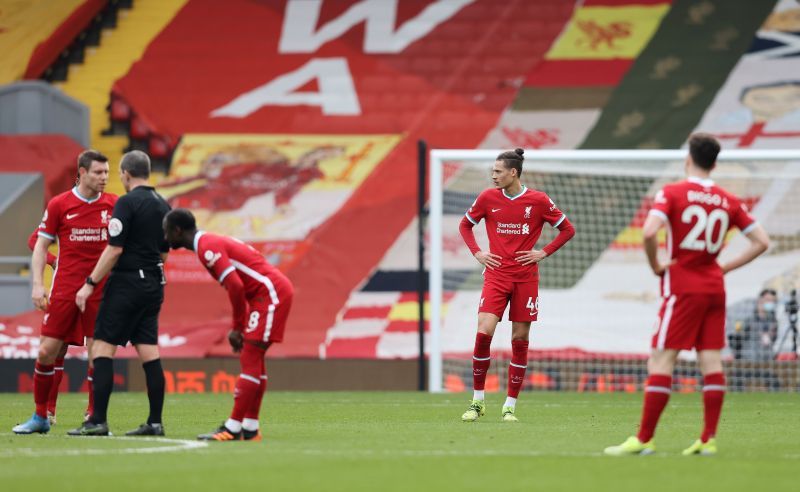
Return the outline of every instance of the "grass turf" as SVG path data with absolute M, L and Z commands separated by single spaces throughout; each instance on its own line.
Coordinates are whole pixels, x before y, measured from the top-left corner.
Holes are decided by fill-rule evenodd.
M 49 435 L 14 436 L 10 427 L 31 415 L 32 395 L 0 394 L 0 489 L 12 491 L 167 490 L 343 490 L 428 490 L 669 491 L 694 489 L 736 491 L 769 490 L 796 490 L 800 460 L 800 398 L 793 394 L 728 394 L 719 433 L 720 455 L 713 457 L 682 457 L 679 452 L 699 435 L 701 412 L 698 395 L 674 394 L 658 430 L 656 456 L 616 458 L 602 456 L 603 447 L 616 444 L 635 432 L 639 417 L 641 394 L 523 393 L 517 412 L 520 424 L 500 423 L 501 394 L 488 395 L 487 415 L 474 424 L 459 422 L 469 396 L 408 393 L 268 393 L 262 414 L 263 442 L 212 443 L 208 447 L 157 453 L 144 452 L 155 447 L 180 448 L 181 443 L 111 438 L 68 438 L 63 434 L 78 423 L 86 396 L 68 393 L 59 399 L 59 423 Z M 197 433 L 213 430 L 226 416 L 232 402 L 229 395 L 167 395 L 165 414 L 166 438 L 193 440 Z M 113 394 L 109 416 L 112 432 L 121 435 L 140 424 L 147 412 L 146 395 L 134 393 Z

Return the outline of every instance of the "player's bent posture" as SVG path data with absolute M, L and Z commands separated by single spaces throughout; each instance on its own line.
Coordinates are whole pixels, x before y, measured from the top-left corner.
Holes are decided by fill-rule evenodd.
M 109 434 L 107 412 L 114 379 L 113 359 L 117 346 L 124 346 L 130 341 L 134 346 L 144 368 L 149 406 L 147 422 L 125 435 L 133 436 L 164 435 L 162 420 L 165 386 L 165 380 L 158 348 L 158 317 L 164 297 L 165 280 L 163 267 L 169 248 L 164 238 L 161 224 L 170 206 L 148 183 L 150 172 L 150 158 L 143 152 L 135 150 L 124 154 L 120 163 L 120 178 L 127 193 L 117 201 L 108 227 L 109 239 L 108 243 L 73 301 L 83 313 L 87 308 L 87 299 L 93 295 L 102 279 L 109 275 L 97 317 L 93 349 L 94 373 L 94 409 L 88 420 L 80 427 L 67 433 L 73 436 L 104 436 Z
M 652 339 L 652 350 L 648 363 L 648 377 L 645 388 L 644 402 L 639 432 L 619 445 L 606 448 L 604 453 L 612 455 L 649 454 L 655 451 L 653 438 L 658 421 L 671 393 L 673 368 L 680 350 L 696 349 L 703 382 L 704 425 L 700 438 L 684 451 L 683 455 L 716 454 L 715 436 L 725 393 L 725 380 L 721 359 L 721 350 L 725 344 L 725 319 L 726 301 L 723 275 L 748 263 L 768 249 L 769 239 L 765 231 L 750 215 L 737 197 L 718 186 L 710 179 L 720 148 L 718 141 L 710 135 L 697 133 L 691 136 L 689 142 L 689 154 L 686 159 L 686 180 L 667 185 L 658 193 L 643 227 L 645 251 L 652 271 L 661 278 L 662 304 L 657 321 L 657 330 Z M 730 226 L 736 226 L 750 240 L 748 248 L 727 263 L 721 264 L 716 260 Z M 662 264 L 657 257 L 657 233 L 663 226 L 667 229 L 668 262 Z
M 108 242 L 108 225 L 117 196 L 103 193 L 108 179 L 108 158 L 95 150 L 86 150 L 78 156 L 78 183 L 74 188 L 51 199 L 38 230 L 31 261 L 33 282 L 32 299 L 35 307 L 45 312 L 42 324 L 39 350 L 34 371 L 34 398 L 36 409 L 30 420 L 14 427 L 12 431 L 18 434 L 45 433 L 49 431 L 51 423 L 55 423 L 55 400 L 63 369 L 63 362 L 68 345 L 84 345 L 84 339 L 91 354 L 95 320 L 102 294 L 99 290 L 87 300 L 86 310 L 81 312 L 74 303 L 74 297 Z M 45 290 L 43 276 L 45 264 L 56 260 L 48 251 L 48 246 L 57 241 L 59 249 L 58 266 L 54 274 L 49 297 Z M 93 370 L 90 364 L 88 379 L 90 390 L 88 413 L 92 411 L 91 383 Z M 48 405 L 52 420 L 48 421 Z
M 267 382 L 264 360 L 265 353 L 272 344 L 282 342 L 293 296 L 293 287 L 290 281 L 276 268 L 269 264 L 263 256 L 252 247 L 234 238 L 197 230 L 195 218 L 189 210 L 179 208 L 170 212 L 164 219 L 164 229 L 167 240 L 173 249 L 184 248 L 195 252 L 199 260 L 213 277 L 225 287 L 232 306 L 233 318 L 232 328 L 227 337 L 234 352 L 240 353 L 241 372 L 236 384 L 233 409 L 229 418 L 214 432 L 199 435 L 197 439 L 222 441 L 241 440 L 260 440 L 259 413 Z
M 498 322 L 509 304 L 509 318 L 512 322 L 512 359 L 509 367 L 507 398 L 502 410 L 502 421 L 513 422 L 518 420 L 514 414 L 516 402 L 523 382 L 527 365 L 530 325 L 538 316 L 538 263 L 555 252 L 575 235 L 575 230 L 566 217 L 544 192 L 529 189 L 520 182 L 523 160 L 523 149 L 500 153 L 493 166 L 492 177 L 495 188 L 483 191 L 461 221 L 460 231 L 464 241 L 479 263 L 485 266 L 483 288 L 478 312 L 478 325 L 473 358 L 474 395 L 468 409 L 462 416 L 462 421 L 474 421 L 485 414 L 484 388 L 487 372 L 490 365 L 490 344 Z M 480 250 L 471 228 L 485 218 L 490 251 Z M 559 234 L 541 250 L 534 249 L 545 222 L 559 229 Z

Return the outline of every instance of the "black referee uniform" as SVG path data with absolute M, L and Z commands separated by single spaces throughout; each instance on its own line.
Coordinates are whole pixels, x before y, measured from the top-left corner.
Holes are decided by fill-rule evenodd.
M 170 251 L 164 236 L 162 222 L 170 207 L 164 199 L 151 186 L 138 186 L 117 200 L 109 226 L 109 245 L 124 248 L 106 283 L 95 327 L 95 338 L 116 345 L 125 346 L 129 341 L 134 345 L 143 344 L 158 345 L 158 317 L 164 297 L 165 279 L 161 254 Z

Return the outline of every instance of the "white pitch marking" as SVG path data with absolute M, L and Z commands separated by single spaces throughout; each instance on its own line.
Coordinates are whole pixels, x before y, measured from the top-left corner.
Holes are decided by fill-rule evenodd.
M 20 456 L 74 456 L 120 454 L 149 454 L 195 450 L 208 447 L 208 442 L 176 439 L 137 437 L 102 437 L 83 436 L 79 437 L 71 437 L 67 439 L 80 440 L 104 440 L 108 439 L 117 441 L 148 442 L 170 444 L 170 446 L 165 446 L 134 448 L 106 449 L 89 448 L 85 449 L 59 449 L 37 448 L 17 448 L 0 450 L 0 458 Z

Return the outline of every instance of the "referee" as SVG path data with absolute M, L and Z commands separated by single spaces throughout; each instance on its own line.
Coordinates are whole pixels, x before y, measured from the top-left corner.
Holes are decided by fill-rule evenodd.
M 94 412 L 80 427 L 67 433 L 76 436 L 104 436 L 109 434 L 107 419 L 108 404 L 113 387 L 113 359 L 117 347 L 131 342 L 136 349 L 145 372 L 150 410 L 148 421 L 126 435 L 164 435 L 162 421 L 165 381 L 158 348 L 158 317 L 164 297 L 165 280 L 163 266 L 169 248 L 162 229 L 163 218 L 170 209 L 167 203 L 148 183 L 150 172 L 150 159 L 143 151 L 130 151 L 123 156 L 120 165 L 120 177 L 127 194 L 119 198 L 114 208 L 112 217 L 108 224 L 109 241 L 97 264 L 76 297 L 76 303 L 82 311 L 95 286 L 110 272 L 96 321 L 93 350 L 94 374 Z

